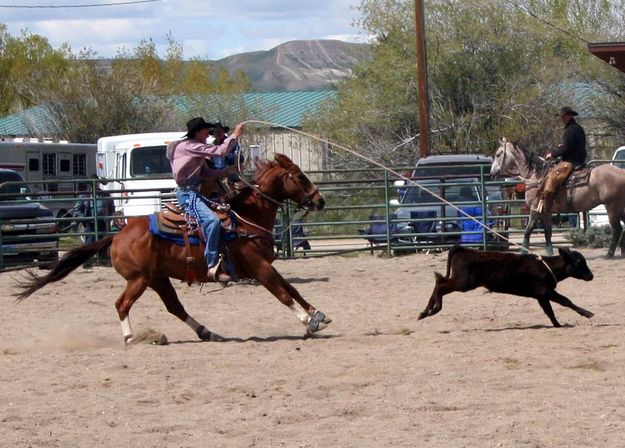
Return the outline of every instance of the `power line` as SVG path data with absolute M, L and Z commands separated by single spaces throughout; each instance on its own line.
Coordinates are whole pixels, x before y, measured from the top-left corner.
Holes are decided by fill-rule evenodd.
M 518 4 L 511 0 L 505 0 L 506 2 L 523 11 L 534 18 L 551 27 L 571 37 L 581 41 L 587 44 L 591 43 L 583 38 L 561 28 L 555 25 L 547 20 L 540 17 L 535 13 L 527 8 Z
M 85 4 L 63 5 L 12 5 L 0 4 L 0 8 L 9 8 L 32 9 L 50 9 L 73 8 L 80 8 L 97 7 L 112 6 L 131 5 L 136 4 L 157 2 L 162 0 L 134 0 L 130 1 L 126 1 L 113 3 L 101 3 Z

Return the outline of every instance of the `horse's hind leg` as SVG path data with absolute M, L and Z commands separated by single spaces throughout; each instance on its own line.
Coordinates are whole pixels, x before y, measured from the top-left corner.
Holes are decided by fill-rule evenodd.
M 300 322 L 307 327 L 307 333 L 312 334 L 325 328 L 332 320 L 323 313 L 307 302 L 293 286 L 282 277 L 272 265 L 265 260 L 253 263 L 254 269 L 253 276 L 279 300 L 292 311 Z M 293 301 L 296 301 L 303 309 L 298 308 Z M 253 260 L 249 260 L 251 265 Z
M 205 326 L 200 324 L 192 317 L 188 314 L 179 300 L 175 290 L 173 287 L 169 278 L 163 277 L 151 281 L 149 285 L 159 296 L 165 305 L 168 312 L 177 317 L 191 327 L 200 339 L 207 341 L 212 341 L 216 342 L 225 340 L 221 336 L 208 330 Z
M 608 258 L 612 258 L 614 256 L 617 245 L 621 245 L 621 250 L 623 250 L 622 235 L 623 228 L 621 224 L 621 217 L 622 211 L 619 210 L 616 214 L 611 208 L 606 207 L 608 213 L 609 221 L 610 225 L 612 229 L 612 238 L 609 247 L 607 255 Z
M 619 243 L 619 244 L 621 252 L 621 257 L 625 257 L 625 236 L 622 231 L 620 236 Z M 625 223 L 625 213 L 624 211 L 621 215 L 621 222 Z
M 117 300 L 115 304 L 121 324 L 123 333 L 124 343 L 128 344 L 132 343 L 133 335 L 129 317 L 129 312 L 132 306 L 143 293 L 147 287 L 147 283 L 146 279 L 142 277 L 139 277 L 128 281 L 125 289 Z

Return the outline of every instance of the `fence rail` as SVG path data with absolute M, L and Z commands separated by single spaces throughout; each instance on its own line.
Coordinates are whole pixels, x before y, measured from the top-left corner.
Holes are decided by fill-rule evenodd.
M 304 214 L 288 203 L 277 219 L 275 231 L 277 258 L 292 258 L 364 252 L 390 255 L 418 251 L 443 250 L 458 243 L 476 247 L 503 249 L 509 248 L 507 242 L 484 228 L 470 228 L 464 225 L 469 220 L 456 213 L 451 214 L 440 202 L 421 202 L 418 207 L 438 207 L 442 211 L 436 218 L 401 213 L 414 204 L 403 204 L 397 201 L 399 190 L 393 183 L 395 179 L 382 169 L 365 170 L 315 171 L 308 173 L 326 199 L 327 208 L 323 211 Z M 90 184 L 88 191 L 83 188 L 68 192 L 36 197 L 28 192 L 28 182 L 19 183 L 8 193 L 2 192 L 8 183 L 0 185 L 0 237 L 3 250 L 0 256 L 0 270 L 19 268 L 26 266 L 49 266 L 57 259 L 58 253 L 78 246 L 86 240 L 93 240 L 118 231 L 126 217 L 112 211 L 97 210 L 105 199 L 118 204 L 139 192 L 135 190 L 102 191 L 96 188 L 96 180 L 75 179 L 69 181 L 79 185 Z M 528 215 L 523 199 L 512 195 L 516 181 L 500 182 L 488 181 L 482 176 L 479 180 L 446 182 L 445 188 L 478 187 L 479 199 L 454 202 L 464 209 L 478 210 L 474 218 L 488 224 L 511 241 L 520 241 Z M 554 227 L 554 236 L 558 242 L 568 243 L 568 230 L 580 226 L 580 216 L 574 215 L 560 215 L 560 224 Z M 13 217 L 1 210 L 30 206 L 34 207 L 35 203 L 55 208 L 46 216 Z M 162 189 L 141 189 L 141 198 L 153 198 L 159 203 L 173 201 L 173 192 Z M 94 216 L 84 216 L 77 212 L 79 201 L 90 200 L 96 204 Z M 544 241 L 539 229 L 533 235 L 533 245 L 542 246 Z M 57 232 L 50 232 L 49 224 L 53 224 Z M 124 179 L 108 181 L 122 183 Z M 51 242 L 54 249 L 48 251 Z

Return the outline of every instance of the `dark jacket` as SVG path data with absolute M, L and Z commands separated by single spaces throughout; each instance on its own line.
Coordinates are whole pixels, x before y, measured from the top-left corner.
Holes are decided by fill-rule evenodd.
M 575 168 L 584 164 L 586 159 L 586 138 L 584 130 L 574 119 L 571 119 L 565 127 L 562 143 L 562 145 L 552 152 L 552 157 L 561 157 L 563 161 L 571 162 Z

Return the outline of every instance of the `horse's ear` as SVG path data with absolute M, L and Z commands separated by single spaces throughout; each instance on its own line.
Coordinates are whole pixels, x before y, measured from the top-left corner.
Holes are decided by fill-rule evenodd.
M 275 158 L 276 163 L 282 167 L 287 169 L 291 167 L 293 164 L 292 160 L 290 158 L 283 154 L 275 154 L 274 158 Z
M 256 170 L 260 172 L 267 168 L 270 164 L 271 163 L 267 160 L 263 159 L 256 159 L 255 162 Z
M 500 144 L 503 144 L 507 142 L 507 138 L 504 136 L 499 140 Z

